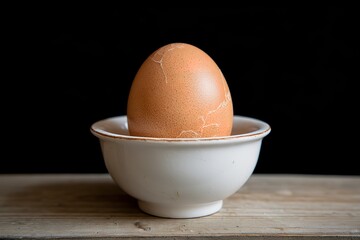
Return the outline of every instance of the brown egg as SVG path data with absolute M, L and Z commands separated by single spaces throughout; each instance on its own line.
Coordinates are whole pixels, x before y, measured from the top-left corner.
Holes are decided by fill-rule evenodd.
M 163 138 L 199 138 L 225 136 L 231 135 L 233 119 L 233 108 L 231 96 L 226 80 L 218 66 L 209 55 L 197 47 L 184 43 L 173 43 L 164 46 L 155 51 L 143 62 L 134 79 L 129 93 L 127 110 L 128 124 L 130 135 Z

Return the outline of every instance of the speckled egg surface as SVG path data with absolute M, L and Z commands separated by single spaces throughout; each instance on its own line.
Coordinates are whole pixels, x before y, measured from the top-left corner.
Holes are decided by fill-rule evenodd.
M 218 66 L 210 56 L 198 47 L 185 43 L 172 43 L 164 46 L 153 52 L 143 63 L 136 74 L 131 87 L 128 99 L 127 112 L 129 132 L 131 136 L 137 136 L 163 138 L 204 138 L 230 135 L 233 121 L 233 108 L 231 94 L 225 78 Z

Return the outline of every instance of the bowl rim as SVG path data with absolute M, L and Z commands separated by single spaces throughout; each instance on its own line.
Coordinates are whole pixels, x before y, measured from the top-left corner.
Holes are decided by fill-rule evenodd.
M 234 121 L 243 121 L 254 124 L 259 128 L 257 129 L 246 133 L 238 134 L 234 134 L 227 136 L 212 137 L 200 138 L 157 138 L 153 137 L 133 136 L 110 132 L 104 129 L 107 127 L 105 125 L 110 122 L 114 122 L 127 121 L 127 115 L 121 115 L 107 118 L 97 121 L 91 125 L 90 130 L 92 134 L 99 138 L 104 140 L 117 141 L 130 140 L 134 141 L 159 142 L 167 143 L 171 142 L 184 143 L 205 143 L 223 141 L 231 141 L 229 142 L 238 141 L 248 141 L 255 140 L 263 138 L 270 133 L 271 129 L 270 125 L 263 121 L 256 118 L 245 116 L 237 115 L 233 115 Z

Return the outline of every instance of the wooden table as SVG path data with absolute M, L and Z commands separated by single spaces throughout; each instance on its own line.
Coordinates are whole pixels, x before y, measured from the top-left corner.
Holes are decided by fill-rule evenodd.
M 34 174 L 20 175 L 2 174 L 0 178 L 0 239 L 106 239 L 187 239 L 191 238 L 200 239 L 349 239 L 360 239 L 360 176 L 273 175 L 262 175 L 254 174 L 244 186 L 235 194 L 224 201 L 223 209 L 210 216 L 192 219 L 168 219 L 151 216 L 140 211 L 135 200 L 120 190 L 107 174 Z

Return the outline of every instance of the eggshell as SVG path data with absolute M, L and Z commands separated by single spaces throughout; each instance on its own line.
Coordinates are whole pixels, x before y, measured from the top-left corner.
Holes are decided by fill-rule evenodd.
M 127 109 L 128 125 L 130 135 L 161 138 L 202 138 L 224 136 L 230 135 L 233 121 L 233 105 L 228 85 L 223 74 L 212 58 L 202 50 L 195 46 L 185 43 L 172 43 L 164 46 L 153 52 L 143 63 L 136 74 L 129 93 Z

